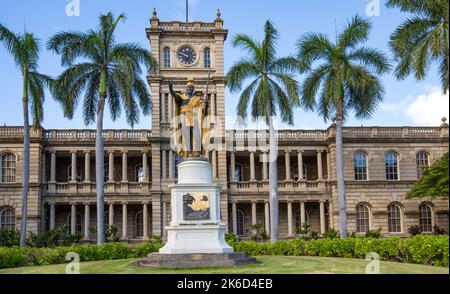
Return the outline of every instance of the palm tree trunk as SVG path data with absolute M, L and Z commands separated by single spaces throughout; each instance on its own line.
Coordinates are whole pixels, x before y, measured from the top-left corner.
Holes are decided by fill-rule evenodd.
M 270 237 L 272 244 L 278 240 L 278 216 L 279 212 L 278 191 L 278 179 L 277 160 L 278 154 L 277 145 L 274 126 L 273 125 L 273 119 L 270 114 L 268 118 L 269 122 L 269 143 L 270 147 L 269 158 L 269 192 L 270 214 Z
M 27 76 L 28 75 L 24 74 L 23 81 L 23 107 L 24 129 L 23 155 L 22 162 L 23 162 L 22 173 L 22 207 L 21 226 L 20 243 L 20 247 L 22 248 L 26 247 L 27 225 L 27 205 L 29 185 L 29 169 L 30 147 L 30 131 L 29 122 L 28 99 L 28 91 Z
M 96 124 L 96 165 L 96 183 L 97 205 L 97 245 L 103 245 L 105 241 L 105 237 L 104 212 L 104 176 L 105 178 L 104 169 L 104 153 L 103 130 L 103 119 L 104 113 L 105 95 L 101 94 L 98 108 Z
M 336 161 L 337 183 L 338 196 L 339 208 L 340 221 L 341 231 L 341 236 L 343 239 L 347 237 L 347 213 L 346 208 L 345 185 L 344 172 L 343 137 L 343 111 L 342 100 L 338 107 L 336 121 Z

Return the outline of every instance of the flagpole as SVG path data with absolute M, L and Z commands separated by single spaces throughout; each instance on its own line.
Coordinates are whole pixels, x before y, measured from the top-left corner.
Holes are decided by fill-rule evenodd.
M 188 1 L 190 0 L 186 0 L 186 22 L 188 22 L 189 16 L 189 5 Z

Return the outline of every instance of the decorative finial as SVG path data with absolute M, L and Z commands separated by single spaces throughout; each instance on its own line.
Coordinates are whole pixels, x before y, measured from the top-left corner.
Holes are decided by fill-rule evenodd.
M 447 126 L 449 125 L 445 122 L 447 122 L 447 118 L 446 117 L 442 117 L 441 122 L 442 120 L 442 125 L 440 126 Z
M 220 9 L 217 9 L 217 15 L 216 13 L 217 17 L 217 18 L 221 18 L 221 13 Z
M 157 16 L 157 11 L 155 7 L 153 10 L 153 17 L 156 18 Z

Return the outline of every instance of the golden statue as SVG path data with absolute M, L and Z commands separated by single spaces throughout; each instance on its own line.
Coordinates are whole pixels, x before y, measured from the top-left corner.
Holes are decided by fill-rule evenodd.
M 173 81 L 169 81 L 169 87 L 171 95 L 174 97 L 175 103 L 175 111 L 174 115 L 175 119 L 174 136 L 178 155 L 182 157 L 199 157 L 205 154 L 205 146 L 207 138 L 207 133 L 210 127 L 204 127 L 208 125 L 205 121 L 208 112 L 209 102 L 208 90 L 210 78 L 208 74 L 208 80 L 205 95 L 199 95 L 195 92 L 195 88 L 193 78 L 188 78 L 186 86 L 186 92 L 178 94 L 173 90 Z

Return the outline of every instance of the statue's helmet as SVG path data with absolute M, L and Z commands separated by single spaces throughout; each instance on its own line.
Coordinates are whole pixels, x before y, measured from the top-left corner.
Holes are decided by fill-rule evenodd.
M 193 95 L 195 90 L 194 81 L 192 77 L 188 77 L 187 81 L 186 88 L 188 94 Z

